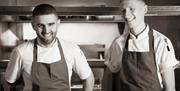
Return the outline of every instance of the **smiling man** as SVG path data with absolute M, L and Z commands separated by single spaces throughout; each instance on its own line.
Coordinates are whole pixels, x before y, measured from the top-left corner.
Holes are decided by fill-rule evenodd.
M 105 64 L 106 64 L 108 68 L 106 71 L 111 70 L 109 71 L 114 72 L 116 73 L 114 77 L 116 77 L 114 81 L 116 81 L 113 83 L 119 83 L 117 84 L 112 84 L 117 86 L 113 86 L 112 90 L 107 90 L 110 91 L 175 91 L 175 86 L 174 71 L 173 66 L 175 66 L 178 62 L 175 57 L 173 46 L 171 42 L 167 37 L 155 30 L 150 27 L 149 26 L 149 25 L 145 23 L 144 17 L 148 10 L 148 7 L 145 1 L 146 0 L 121 0 L 120 6 L 122 11 L 121 13 L 126 25 L 126 27 L 123 34 L 119 37 L 115 39 L 110 48 L 108 57 L 106 59 Z M 106 91 L 106 87 L 108 87 L 107 84 L 106 86 L 103 91 Z M 104 80 L 107 79 L 107 80 L 110 78 L 104 78 Z
M 33 12 L 32 24 L 33 28 L 36 32 L 37 36 L 37 38 L 28 41 L 23 43 L 15 48 L 12 53 L 10 59 L 10 61 L 6 70 L 5 78 L 9 83 L 13 83 L 22 75 L 24 82 L 25 85 L 23 91 L 71 91 L 71 81 L 72 71 L 76 72 L 78 75 L 83 81 L 83 91 L 93 91 L 94 81 L 94 77 L 92 72 L 83 53 L 77 45 L 61 39 L 56 37 L 58 28 L 59 23 L 60 25 L 60 20 L 54 7 L 48 4 L 41 4 L 37 6 L 36 6 Z
M 35 31 L 36 29 L 36 33 L 38 37 L 36 38 L 40 41 L 39 42 L 42 46 L 46 46 L 47 47 L 54 43 L 56 39 L 57 30 L 58 26 L 58 24 L 60 21 L 56 15 L 54 14 L 47 14 L 49 15 L 45 15 L 39 16 L 39 15 L 34 17 L 33 20 L 32 24 L 34 29 Z

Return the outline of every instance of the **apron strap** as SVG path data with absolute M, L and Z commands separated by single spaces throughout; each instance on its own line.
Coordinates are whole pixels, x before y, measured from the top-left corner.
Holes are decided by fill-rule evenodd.
M 130 34 L 128 34 L 125 44 L 124 51 L 126 50 L 127 52 L 128 50 L 129 41 L 128 43 L 130 36 Z
M 37 63 L 37 54 L 36 56 L 37 52 L 37 37 L 34 41 L 33 52 L 33 61 L 36 61 Z M 37 85 L 32 81 L 32 91 L 39 91 L 39 86 Z M 31 70 L 31 75 L 33 73 Z
M 151 27 L 149 30 L 148 36 L 149 34 L 149 50 L 154 52 L 154 40 L 153 31 Z
M 33 54 L 34 58 L 33 56 L 33 61 L 36 61 L 37 63 L 37 55 L 38 57 L 37 48 L 38 50 L 37 45 L 37 37 L 34 41 L 34 47 Z M 60 54 L 62 58 L 63 59 L 64 59 L 64 55 L 60 42 L 58 38 L 56 38 L 56 39 L 58 43 L 58 49 L 59 47 Z
M 58 38 L 56 38 L 57 42 L 58 42 L 58 46 L 61 58 L 61 59 L 65 59 L 63 51 L 62 46 Z
M 157 71 L 157 65 L 155 52 L 154 47 L 154 42 L 153 29 L 151 27 L 149 30 L 149 46 L 150 50 L 153 54 L 156 68 Z
M 33 54 L 33 61 L 37 61 L 37 37 L 34 41 L 34 45 Z

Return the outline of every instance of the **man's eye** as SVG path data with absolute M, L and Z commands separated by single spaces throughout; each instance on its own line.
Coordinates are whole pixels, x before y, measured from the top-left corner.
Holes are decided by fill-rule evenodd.
M 123 14 L 126 13 L 126 9 L 121 9 L 121 11 L 119 11 Z
M 121 12 L 125 13 L 126 11 L 124 8 Z
M 51 26 L 55 24 L 56 23 L 50 23 L 47 25 Z
M 43 25 L 37 24 L 37 25 L 40 29 L 42 26 Z
M 134 8 L 130 8 L 131 12 L 132 11 L 136 10 Z

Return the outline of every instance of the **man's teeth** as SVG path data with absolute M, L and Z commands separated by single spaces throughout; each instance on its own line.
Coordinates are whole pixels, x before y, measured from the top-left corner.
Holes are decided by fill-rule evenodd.
M 44 35 L 47 37 L 51 35 L 51 34 L 52 33 L 48 33 Z

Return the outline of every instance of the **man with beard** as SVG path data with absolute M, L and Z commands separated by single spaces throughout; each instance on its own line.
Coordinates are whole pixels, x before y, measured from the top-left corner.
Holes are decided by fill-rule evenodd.
M 72 70 L 77 73 L 79 77 L 83 80 L 83 91 L 93 91 L 94 79 L 93 73 L 92 72 L 83 53 L 77 45 L 56 37 L 58 28 L 58 26 L 60 23 L 60 19 L 59 19 L 55 8 L 52 6 L 48 4 L 41 4 L 37 6 L 36 6 L 34 10 L 33 9 L 32 20 L 32 25 L 37 35 L 37 38 L 28 41 L 21 44 L 14 49 L 11 55 L 10 60 L 10 61 L 6 70 L 5 77 L 6 81 L 10 83 L 13 83 L 22 75 L 24 82 L 25 87 L 24 85 L 23 91 L 71 91 L 71 82 Z

